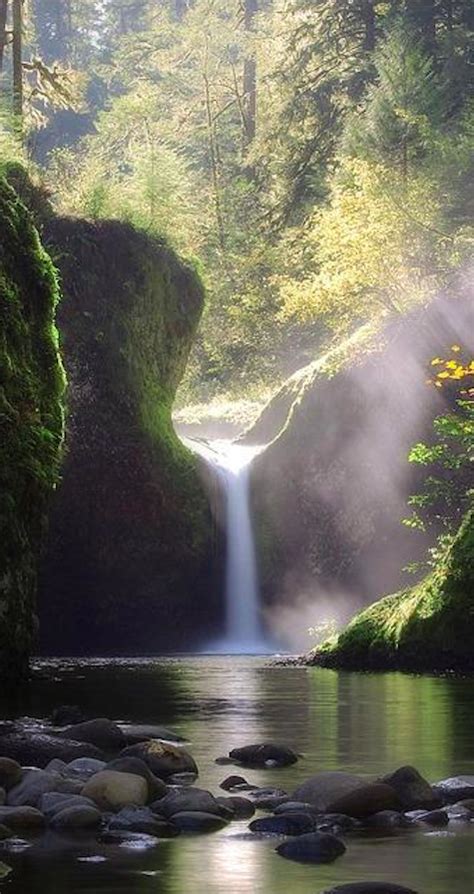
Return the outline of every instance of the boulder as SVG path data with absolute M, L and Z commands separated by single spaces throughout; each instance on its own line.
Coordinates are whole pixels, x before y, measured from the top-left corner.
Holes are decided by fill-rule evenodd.
M 440 797 L 429 784 L 413 766 L 404 766 L 389 774 L 383 777 L 380 781 L 389 785 L 394 789 L 397 794 L 401 807 L 405 810 L 413 810 L 418 809 L 431 810 L 436 809 L 441 806 L 441 801 Z
M 91 777 L 83 787 L 82 792 L 83 796 L 91 799 L 100 809 L 117 811 L 124 807 L 132 805 L 144 806 L 148 799 L 148 784 L 142 777 L 132 774 L 109 770 L 104 770 Z
M 335 835 L 345 832 L 352 831 L 361 827 L 361 822 L 353 817 L 337 813 L 329 813 L 327 814 L 319 814 L 315 815 L 315 830 L 321 832 L 328 832 Z
M 271 767 L 282 767 L 292 765 L 298 760 L 298 756 L 293 750 L 286 746 L 269 743 L 258 744 L 245 746 L 233 749 L 229 754 L 229 758 L 234 761 L 245 766 L 262 768 Z
M 94 802 L 90 799 L 80 795 L 73 795 L 54 792 L 50 792 L 43 795 L 39 803 L 39 808 L 43 814 L 49 818 L 67 808 L 74 806 L 82 806 L 95 807 Z
M 136 744 L 145 741 L 156 739 L 171 742 L 184 742 L 185 740 L 181 735 L 165 727 L 159 725 L 131 724 L 119 724 L 128 745 Z
M 150 769 L 158 778 L 165 779 L 174 774 L 178 773 L 189 772 L 197 775 L 198 769 L 193 758 L 184 748 L 159 740 L 149 740 L 128 747 L 122 751 L 120 757 L 137 757 L 144 761 Z
M 404 816 L 409 820 L 422 823 L 433 826 L 439 827 L 446 826 L 449 822 L 449 816 L 447 811 L 443 809 L 437 809 L 439 810 L 428 811 L 418 810 L 410 812 Z
M 296 837 L 292 838 L 280 844 L 276 849 L 279 855 L 288 859 L 304 863 L 312 863 L 316 864 L 331 863 L 345 852 L 346 848 L 342 841 L 333 835 L 326 833 L 312 832 Z
M 286 815 L 271 816 L 261 817 L 251 822 L 249 827 L 252 832 L 263 834 L 273 834 L 287 836 L 297 836 L 315 831 L 315 818 L 309 814 L 292 812 Z
M 247 781 L 241 776 L 235 775 L 231 775 L 226 778 L 222 783 L 218 786 L 225 791 L 232 791 L 236 786 L 243 785 L 248 785 Z
M 248 792 L 248 796 L 257 809 L 265 809 L 272 810 L 284 803 L 290 801 L 290 796 L 284 790 L 276 788 L 261 788 L 257 789 L 253 789 Z
M 23 766 L 32 766 L 43 768 L 55 757 L 68 763 L 78 757 L 91 757 L 99 759 L 103 757 L 101 751 L 92 744 L 65 739 L 61 737 L 43 733 L 23 731 L 0 737 L 0 756 L 11 758 Z
M 89 778 L 102 770 L 106 769 L 107 765 L 106 761 L 85 757 L 77 758 L 66 765 L 65 774 L 84 779 Z
M 447 805 L 445 809 L 448 817 L 450 821 L 466 822 L 470 822 L 473 817 L 472 811 L 464 806 L 463 802 L 458 802 L 454 804 Z
M 435 793 L 440 796 L 443 803 L 455 803 L 461 800 L 474 798 L 474 776 L 470 775 L 463 775 L 448 778 L 440 781 L 433 786 Z M 1 747 L 1 739 L 0 741 L 0 749 Z
M 184 832 L 203 833 L 216 831 L 222 828 L 226 825 L 226 820 L 214 814 L 200 811 L 183 811 L 173 815 L 173 822 L 179 830 Z
M 102 819 L 101 814 L 95 807 L 82 804 L 70 804 L 69 806 L 65 806 L 51 817 L 50 821 L 51 827 L 57 830 L 90 829 L 97 828 L 100 824 Z
M 398 796 L 391 786 L 384 783 L 369 783 L 335 799 L 327 808 L 328 812 L 344 814 L 356 818 L 365 818 L 382 811 L 398 811 L 400 807 Z
M 111 819 L 108 825 L 108 830 L 112 831 L 116 830 L 125 831 L 139 832 L 153 835 L 157 837 L 171 837 L 177 835 L 178 831 L 177 827 L 163 818 L 154 814 L 148 807 L 128 807 L 123 809 L 113 817 Z
M 7 801 L 9 806 L 29 806 L 36 807 L 41 799 L 42 795 L 48 792 L 59 790 L 63 781 L 61 776 L 57 773 L 39 769 L 33 768 L 25 771 L 21 782 L 9 790 Z
M 162 815 L 166 817 L 173 817 L 176 813 L 185 812 L 201 812 L 218 816 L 222 816 L 222 808 L 211 793 L 205 790 L 193 787 L 176 791 L 171 791 L 163 798 L 153 804 L 153 807 Z
M 45 826 L 46 822 L 44 815 L 34 807 L 26 806 L 12 807 L 0 807 L 0 824 L 4 825 L 8 828 L 14 831 L 18 829 L 29 829 L 34 830 L 41 829 Z
M 148 801 L 154 801 L 165 796 L 167 792 L 167 786 L 163 781 L 155 776 L 147 765 L 142 759 L 135 757 L 119 757 L 112 761 L 107 765 L 107 769 L 116 771 L 129 773 L 140 776 L 147 782 L 148 788 Z
M 308 802 L 296 801 L 285 801 L 273 809 L 274 815 L 285 814 L 292 812 L 306 813 L 310 812 L 314 815 L 318 815 L 319 811 Z
M 370 881 L 368 882 L 361 882 L 339 885 L 333 888 L 325 890 L 322 894 L 418 894 L 414 890 L 399 885 L 386 882 L 378 882 Z
M 7 791 L 21 781 L 23 773 L 22 768 L 18 762 L 7 757 L 0 757 L 0 786 Z
M 250 819 L 255 813 L 255 807 L 249 799 L 237 796 L 233 796 L 217 800 L 220 804 L 223 802 L 228 803 L 234 813 L 234 819 Z
M 82 711 L 79 706 L 64 705 L 55 708 L 51 716 L 51 722 L 53 726 L 64 727 L 68 725 L 79 724 L 84 722 L 85 718 Z
M 294 791 L 291 799 L 310 803 L 320 811 L 330 810 L 333 803 L 343 796 L 365 786 L 368 781 L 360 777 L 340 771 L 327 771 L 318 773 L 307 780 Z
M 374 814 L 368 818 L 367 823 L 372 828 L 384 830 L 390 830 L 403 828 L 407 828 L 414 825 L 413 818 L 409 815 L 404 814 L 393 810 L 385 810 Z
M 98 718 L 69 726 L 64 730 L 57 734 L 67 739 L 91 744 L 105 751 L 119 751 L 126 747 L 126 740 L 124 734 L 117 724 L 106 718 Z

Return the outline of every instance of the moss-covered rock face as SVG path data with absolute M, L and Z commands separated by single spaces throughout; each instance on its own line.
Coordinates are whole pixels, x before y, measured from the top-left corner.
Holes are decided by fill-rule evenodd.
M 171 425 L 171 409 L 175 392 L 181 378 L 202 309 L 203 293 L 198 277 L 163 244 L 124 224 L 49 218 L 44 225 L 44 235 L 61 275 L 64 295 L 58 319 L 69 382 L 66 451 L 61 483 L 51 517 L 49 544 L 40 579 L 41 648 L 58 653 L 132 653 L 189 647 L 197 642 L 206 626 L 218 622 L 217 589 L 214 585 L 214 534 L 207 497 L 201 483 L 197 459 L 182 446 Z
M 28 658 L 36 636 L 35 595 L 38 559 L 45 529 L 49 498 L 57 480 L 63 430 L 62 398 L 64 389 L 64 375 L 58 352 L 58 339 L 55 324 L 55 310 L 59 295 L 54 269 L 48 256 L 41 246 L 37 232 L 25 207 L 7 183 L 0 176 L 0 679 L 19 678 L 27 674 Z
M 413 587 L 379 601 L 358 615 L 339 636 L 319 647 L 309 658 L 309 662 L 326 666 L 365 669 L 398 668 L 407 669 L 474 669 L 474 644 L 474 512 L 470 511 L 466 517 L 450 549 L 431 575 Z
M 312 608 L 302 616 L 301 629 L 323 617 L 347 621 L 355 612 L 384 593 L 398 591 L 408 580 L 401 569 L 421 557 L 428 543 L 426 536 L 402 526 L 401 519 L 408 515 L 407 498 L 418 491 L 427 469 L 407 462 L 409 450 L 417 441 L 431 439 L 433 418 L 444 411 L 452 398 L 446 389 L 439 390 L 426 384 L 430 361 L 437 355 L 443 356 L 456 341 L 469 353 L 474 347 L 474 304 L 468 283 L 454 294 L 433 302 L 429 307 L 391 323 L 381 332 L 367 327 L 343 345 L 291 377 L 246 436 L 246 441 L 272 442 L 253 464 L 253 499 L 265 598 L 268 604 Z

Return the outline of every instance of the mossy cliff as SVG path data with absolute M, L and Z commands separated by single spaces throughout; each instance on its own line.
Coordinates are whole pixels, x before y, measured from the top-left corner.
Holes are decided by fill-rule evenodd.
M 364 669 L 401 668 L 418 670 L 431 669 L 474 670 L 474 511 L 467 514 L 451 547 L 432 573 L 418 584 L 377 602 L 355 617 L 345 630 L 338 636 L 324 644 L 308 657 L 308 662 L 325 666 Z
M 214 537 L 209 506 L 195 457 L 186 450 L 173 432 L 171 410 L 175 392 L 182 376 L 203 305 L 203 291 L 198 277 L 162 242 L 119 222 L 95 222 L 50 217 L 44 224 L 44 236 L 61 274 L 64 296 L 58 317 L 69 384 L 66 453 L 61 482 L 51 517 L 49 543 L 40 578 L 41 641 L 43 650 L 56 653 L 97 652 L 129 653 L 181 648 L 196 643 L 208 623 L 218 616 L 213 557 Z
M 401 569 L 421 556 L 429 542 L 425 535 L 402 526 L 409 495 L 418 492 L 427 470 L 407 461 L 409 450 L 417 441 L 431 439 L 433 418 L 445 410 L 449 394 L 426 384 L 432 358 L 444 355 L 456 341 L 468 354 L 474 347 L 474 305 L 468 283 L 460 282 L 453 294 L 433 301 L 429 306 L 388 323 L 384 328 L 368 327 L 291 378 L 264 411 L 244 440 L 270 444 L 253 465 L 253 499 L 264 592 L 267 603 L 307 609 L 301 620 L 302 629 L 324 617 L 348 620 L 357 610 L 379 598 L 381 593 L 398 591 L 408 580 Z
M 54 268 L 42 246 L 28 210 L 0 175 L 0 679 L 18 679 L 27 674 L 28 658 L 35 641 L 37 629 L 35 602 L 38 558 L 44 537 L 50 498 L 57 481 L 63 431 L 62 399 L 64 388 L 64 375 L 58 351 L 58 337 L 55 325 L 55 311 L 59 295 Z

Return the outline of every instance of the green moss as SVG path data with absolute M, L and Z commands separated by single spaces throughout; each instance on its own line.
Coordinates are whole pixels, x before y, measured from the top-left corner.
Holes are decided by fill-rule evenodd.
M 426 669 L 465 669 L 474 667 L 474 510 L 467 514 L 453 543 L 432 574 L 413 587 L 379 601 L 355 617 L 342 634 L 320 646 L 310 658 L 311 662 L 334 667 L 373 668 L 395 667 Z
M 45 526 L 48 500 L 57 480 L 63 429 L 62 399 L 64 388 L 64 375 L 58 352 L 58 336 L 55 324 L 55 311 L 59 296 L 57 279 L 50 258 L 41 246 L 37 232 L 25 207 L 4 179 L 0 179 L 0 517 L 0 675 L 14 677 L 26 674 L 28 656 L 35 636 L 34 598 L 38 557 Z

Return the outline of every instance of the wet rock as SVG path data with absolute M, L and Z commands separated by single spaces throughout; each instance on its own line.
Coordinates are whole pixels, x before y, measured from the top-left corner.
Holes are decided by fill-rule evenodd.
M 106 718 L 98 718 L 69 726 L 64 730 L 57 734 L 67 739 L 91 744 L 105 751 L 121 751 L 127 744 L 124 734 L 117 724 Z
M 7 801 L 10 806 L 29 806 L 36 807 L 43 794 L 52 791 L 57 791 L 60 787 L 63 781 L 61 776 L 57 773 L 47 771 L 33 768 L 25 771 L 21 782 L 9 790 Z
M 185 772 L 187 773 L 179 773 L 173 774 L 167 778 L 167 783 L 170 785 L 188 786 L 193 785 L 197 777 L 197 773 Z
M 0 756 L 11 758 L 23 766 L 32 766 L 43 768 L 55 757 L 68 763 L 78 757 L 93 757 L 99 759 L 103 757 L 102 752 L 92 744 L 65 739 L 59 736 L 55 736 L 44 733 L 28 733 L 23 731 L 0 737 Z
M 22 778 L 23 774 L 22 768 L 18 762 L 6 757 L 0 757 L 0 787 L 7 791 L 20 782 Z
M 333 888 L 325 890 L 322 894 L 417 894 L 417 892 L 411 889 L 387 882 L 378 882 L 370 881 L 368 882 L 361 882 L 339 885 Z
M 78 758 L 70 762 L 66 765 L 66 774 L 75 776 L 86 779 L 107 768 L 107 763 L 104 761 L 92 758 L 82 757 L 84 758 Z
M 104 770 L 93 776 L 87 781 L 82 790 L 83 796 L 89 798 L 101 809 L 114 811 L 130 805 L 144 806 L 148 799 L 148 784 L 142 777 L 132 774 L 109 770 Z
M 234 749 L 229 753 L 229 758 L 236 762 L 245 766 L 262 768 L 271 767 L 282 767 L 294 764 L 298 759 L 298 755 L 291 749 L 286 746 L 269 743 L 262 743 L 260 744 L 250 745 Z
M 83 806 L 96 807 L 93 801 L 81 795 L 73 795 L 55 792 L 48 792 L 42 796 L 38 806 L 42 813 L 49 818 L 68 807 L 77 806 Z
M 12 837 L 12 831 L 5 826 L 6 825 L 1 824 L 0 827 L 0 841 L 2 841 L 11 837 Z M 0 877 L 1 879 L 1 874 Z
M 172 837 L 178 834 L 178 830 L 176 826 L 155 814 L 148 807 L 128 807 L 123 809 L 111 819 L 108 825 L 108 830 L 115 831 L 113 830 L 139 832 L 153 835 L 157 837 Z
M 198 771 L 195 761 L 185 749 L 169 743 L 158 740 L 149 740 L 129 747 L 123 750 L 120 757 L 126 757 L 130 756 L 141 758 L 157 778 L 166 779 L 175 773 L 190 772 L 197 775 Z
M 342 832 L 348 832 L 361 828 L 362 824 L 359 820 L 344 814 L 334 813 L 328 813 L 326 814 L 317 814 L 314 818 L 316 831 L 324 832 L 328 832 L 332 834 L 338 835 Z
M 265 809 L 272 810 L 291 799 L 288 793 L 281 789 L 275 788 L 261 788 L 259 789 L 253 789 L 248 792 L 248 796 L 257 809 Z
M 214 762 L 219 765 L 223 766 L 230 765 L 231 765 L 235 762 L 229 757 L 225 756 L 221 756 L 217 758 L 216 758 Z
M 274 808 L 274 814 L 278 815 L 282 813 L 299 812 L 309 812 L 316 815 L 320 812 L 308 802 L 296 801 L 286 801 Z
M 97 828 L 100 824 L 102 818 L 100 812 L 94 807 L 82 804 L 71 804 L 56 812 L 51 818 L 50 823 L 52 827 L 57 830 L 81 830 Z
M 249 799 L 237 796 L 232 796 L 224 799 L 218 799 L 219 803 L 223 801 L 229 804 L 234 812 L 234 819 L 250 819 L 255 813 L 255 807 Z
M 448 824 L 449 818 L 447 811 L 443 809 L 432 811 L 419 810 L 411 811 L 405 814 L 406 818 L 413 823 L 425 823 L 434 826 L 444 826 Z
M 433 810 L 441 806 L 441 801 L 440 797 L 429 784 L 414 767 L 408 766 L 404 766 L 389 774 L 383 777 L 380 781 L 389 785 L 395 790 L 402 808 L 407 811 L 416 809 Z
M 331 805 L 340 798 L 366 785 L 367 781 L 360 777 L 340 771 L 328 771 L 318 773 L 307 780 L 294 791 L 292 800 L 308 802 L 321 811 L 332 810 Z
M 327 833 L 311 832 L 286 841 L 280 844 L 276 849 L 279 855 L 288 859 L 300 862 L 319 864 L 332 862 L 344 853 L 346 848 L 342 841 L 333 835 Z
M 147 850 L 159 846 L 160 842 L 158 837 L 148 834 L 129 831 L 111 830 L 105 830 L 98 839 L 100 843 L 118 845 L 126 849 L 128 846 L 132 850 Z
M 367 821 L 367 825 L 372 828 L 384 830 L 407 828 L 414 825 L 413 818 L 409 815 L 404 814 L 400 812 L 389 810 L 381 811 L 369 817 Z M 425 816 L 425 811 L 420 812 Z
M 294 812 L 286 815 L 272 816 L 262 817 L 252 821 L 249 826 L 252 832 L 263 834 L 272 834 L 288 836 L 296 836 L 315 831 L 315 818 L 309 814 Z
M 148 801 L 155 801 L 165 796 L 167 792 L 167 786 L 163 781 L 155 776 L 145 762 L 139 758 L 135 757 L 121 757 L 112 761 L 107 765 L 107 769 L 119 772 L 129 773 L 140 776 L 147 782 L 148 790 Z
M 55 726 L 62 727 L 83 723 L 85 718 L 82 711 L 79 706 L 71 705 L 64 705 L 56 708 L 51 715 L 51 723 Z
M 226 820 L 221 817 L 214 814 L 198 811 L 183 811 L 173 815 L 173 822 L 179 830 L 184 832 L 203 833 L 216 831 L 222 828 L 226 825 Z
M 235 775 L 231 775 L 222 782 L 219 787 L 225 791 L 232 791 L 236 786 L 243 785 L 248 785 L 247 781 L 241 776 Z
M 466 822 L 470 822 L 473 817 L 473 813 L 470 809 L 465 807 L 463 802 L 459 802 L 457 803 L 448 805 L 445 810 L 450 821 Z
M 455 803 L 465 799 L 469 799 L 474 798 L 474 776 L 466 775 L 447 778 L 437 783 L 433 787 L 434 791 L 438 794 L 444 803 Z
M 173 817 L 176 813 L 183 812 L 202 812 L 207 814 L 222 815 L 222 808 L 210 792 L 196 788 L 189 788 L 176 791 L 171 791 L 163 798 L 153 804 L 159 812 L 161 814 L 166 817 Z
M 376 813 L 389 810 L 396 811 L 401 807 L 397 795 L 390 785 L 382 783 L 369 783 L 350 792 L 335 800 L 326 807 L 328 812 L 344 814 L 356 818 L 365 818 Z
M 0 807 L 0 824 L 4 825 L 8 828 L 14 831 L 18 829 L 29 829 L 34 830 L 41 829 L 45 826 L 46 822 L 44 815 L 34 807 L 26 806 L 21 806 L 15 807 Z
M 172 742 L 184 742 L 185 740 L 181 735 L 165 727 L 157 725 L 133 724 L 119 724 L 128 746 L 155 739 Z

